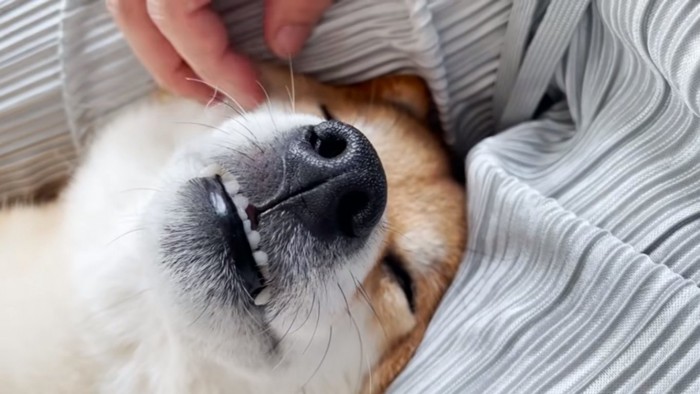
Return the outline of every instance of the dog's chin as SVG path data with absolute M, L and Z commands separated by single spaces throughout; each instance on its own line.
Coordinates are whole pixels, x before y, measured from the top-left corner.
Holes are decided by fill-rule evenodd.
M 326 157 L 309 159 L 301 150 L 309 148 L 308 130 L 296 126 L 283 134 L 251 144 L 237 143 L 231 151 L 212 150 L 203 155 L 201 151 L 179 157 L 169 171 L 169 184 L 157 193 L 147 213 L 155 234 L 159 258 L 156 266 L 170 295 L 173 313 L 182 333 L 197 347 L 207 348 L 207 353 L 240 359 L 241 353 L 249 367 L 257 368 L 265 364 L 277 365 L 290 342 L 307 342 L 318 327 L 330 325 L 339 316 L 344 316 L 360 284 L 378 258 L 384 238 L 383 225 L 386 202 L 386 179 L 379 159 L 367 141 L 344 125 L 330 125 L 339 129 L 320 131 L 346 137 L 343 163 L 336 165 Z M 221 135 L 216 135 L 211 145 L 220 146 L 232 143 Z M 359 162 L 341 170 L 334 168 L 353 160 Z M 329 156 L 328 148 L 321 154 Z

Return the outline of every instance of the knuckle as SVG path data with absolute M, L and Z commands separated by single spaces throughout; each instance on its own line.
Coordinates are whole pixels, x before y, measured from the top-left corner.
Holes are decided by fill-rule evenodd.
M 173 87 L 175 80 L 174 76 L 170 73 L 163 74 L 161 73 L 156 73 L 158 74 L 153 74 L 153 78 L 154 78 L 156 84 L 160 87 L 164 89 L 171 90 Z
M 171 1 L 155 0 L 146 0 L 146 8 L 148 13 L 152 20 L 156 22 L 172 19 L 176 17 L 179 9 L 176 2 Z
M 215 69 L 212 65 L 208 63 L 200 64 L 193 65 L 194 72 L 198 75 L 200 79 L 205 80 L 216 80 L 217 73 Z
M 105 0 L 105 3 L 106 7 L 111 14 L 117 14 L 121 8 L 122 2 L 121 0 Z
M 183 90 L 183 85 L 187 80 L 187 75 L 180 69 L 175 69 L 167 72 L 163 72 L 153 73 L 153 77 L 157 85 L 162 88 L 172 92 L 181 93 Z
M 287 4 L 280 5 L 278 9 L 273 13 L 272 18 L 277 21 L 279 25 L 289 24 L 314 25 L 320 20 L 331 3 L 321 2 L 311 2 L 313 3 Z
M 129 20 L 137 13 L 136 8 L 138 8 L 138 2 L 144 0 L 105 0 L 106 7 L 111 14 L 116 17 L 123 20 Z

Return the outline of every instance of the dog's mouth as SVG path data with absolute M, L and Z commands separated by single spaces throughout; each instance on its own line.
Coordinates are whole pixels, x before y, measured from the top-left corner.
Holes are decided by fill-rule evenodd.
M 247 312 L 257 305 L 257 312 L 273 312 L 275 301 L 302 297 L 306 290 L 303 284 L 326 279 L 340 266 L 362 252 L 382 217 L 386 206 L 386 176 L 376 151 L 360 131 L 342 123 L 329 121 L 290 130 L 283 139 L 271 140 L 272 148 L 250 157 L 241 152 L 241 157 L 228 153 L 213 157 L 211 164 L 201 170 L 184 185 L 177 201 L 181 204 L 171 217 L 172 223 L 166 223 L 162 244 L 164 259 L 186 291 L 197 289 L 196 296 L 238 306 Z
M 268 267 L 268 256 L 264 251 L 259 250 L 260 240 L 260 235 L 257 230 L 258 222 L 258 211 L 240 191 L 240 186 L 233 176 L 216 166 L 211 166 L 202 171 L 201 177 L 204 179 L 210 203 L 217 216 L 225 248 L 225 259 L 227 264 L 231 264 L 252 302 L 259 306 L 264 306 L 269 302 L 270 296 L 268 285 L 269 272 Z

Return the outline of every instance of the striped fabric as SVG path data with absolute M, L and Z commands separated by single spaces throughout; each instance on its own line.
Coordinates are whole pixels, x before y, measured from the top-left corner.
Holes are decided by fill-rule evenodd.
M 480 143 L 467 158 L 470 239 L 465 261 L 457 280 L 444 301 L 416 357 L 393 387 L 395 392 L 477 393 L 486 392 L 700 392 L 700 94 L 700 5 L 697 1 L 599 0 L 592 3 L 576 27 L 564 58 L 533 57 L 535 66 L 525 70 L 528 56 L 535 49 L 537 34 L 547 34 L 552 41 L 567 31 L 546 24 L 548 14 L 567 0 L 551 3 L 534 35 L 519 76 L 531 83 L 555 61 L 557 65 L 552 92 L 562 100 L 537 120 L 522 123 Z M 510 91 L 509 99 L 532 92 Z
M 430 84 L 447 130 L 446 138 L 457 154 L 466 155 L 470 239 L 464 263 L 415 357 L 391 388 L 394 393 L 568 392 L 700 392 L 700 72 L 700 3 L 696 0 L 343 0 L 334 4 L 294 67 L 331 82 L 352 82 L 391 72 L 420 73 Z M 31 0 L 0 5 L 0 165 L 1 194 L 21 192 L 61 169 L 60 162 L 72 159 L 71 143 L 81 147 L 103 116 L 150 89 L 149 77 L 131 56 L 98 0 L 66 0 L 58 7 L 55 1 Z M 268 58 L 261 32 L 261 1 L 224 0 L 217 4 L 238 47 L 257 57 Z M 551 106 L 534 113 L 544 91 Z
M 61 77 L 61 64 L 58 56 L 59 46 L 59 25 L 61 21 L 61 3 L 53 0 L 15 1 L 0 1 L 0 204 L 11 196 L 24 195 L 35 192 L 40 185 L 50 184 L 64 177 L 73 166 L 75 158 L 75 148 L 70 137 L 62 94 Z

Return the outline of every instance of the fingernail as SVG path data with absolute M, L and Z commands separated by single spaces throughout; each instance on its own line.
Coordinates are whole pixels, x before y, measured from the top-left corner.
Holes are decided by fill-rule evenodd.
M 304 44 L 311 32 L 311 28 L 306 25 L 286 25 L 279 29 L 275 37 L 275 46 L 274 50 L 278 56 L 283 57 L 296 55 L 302 48 Z

